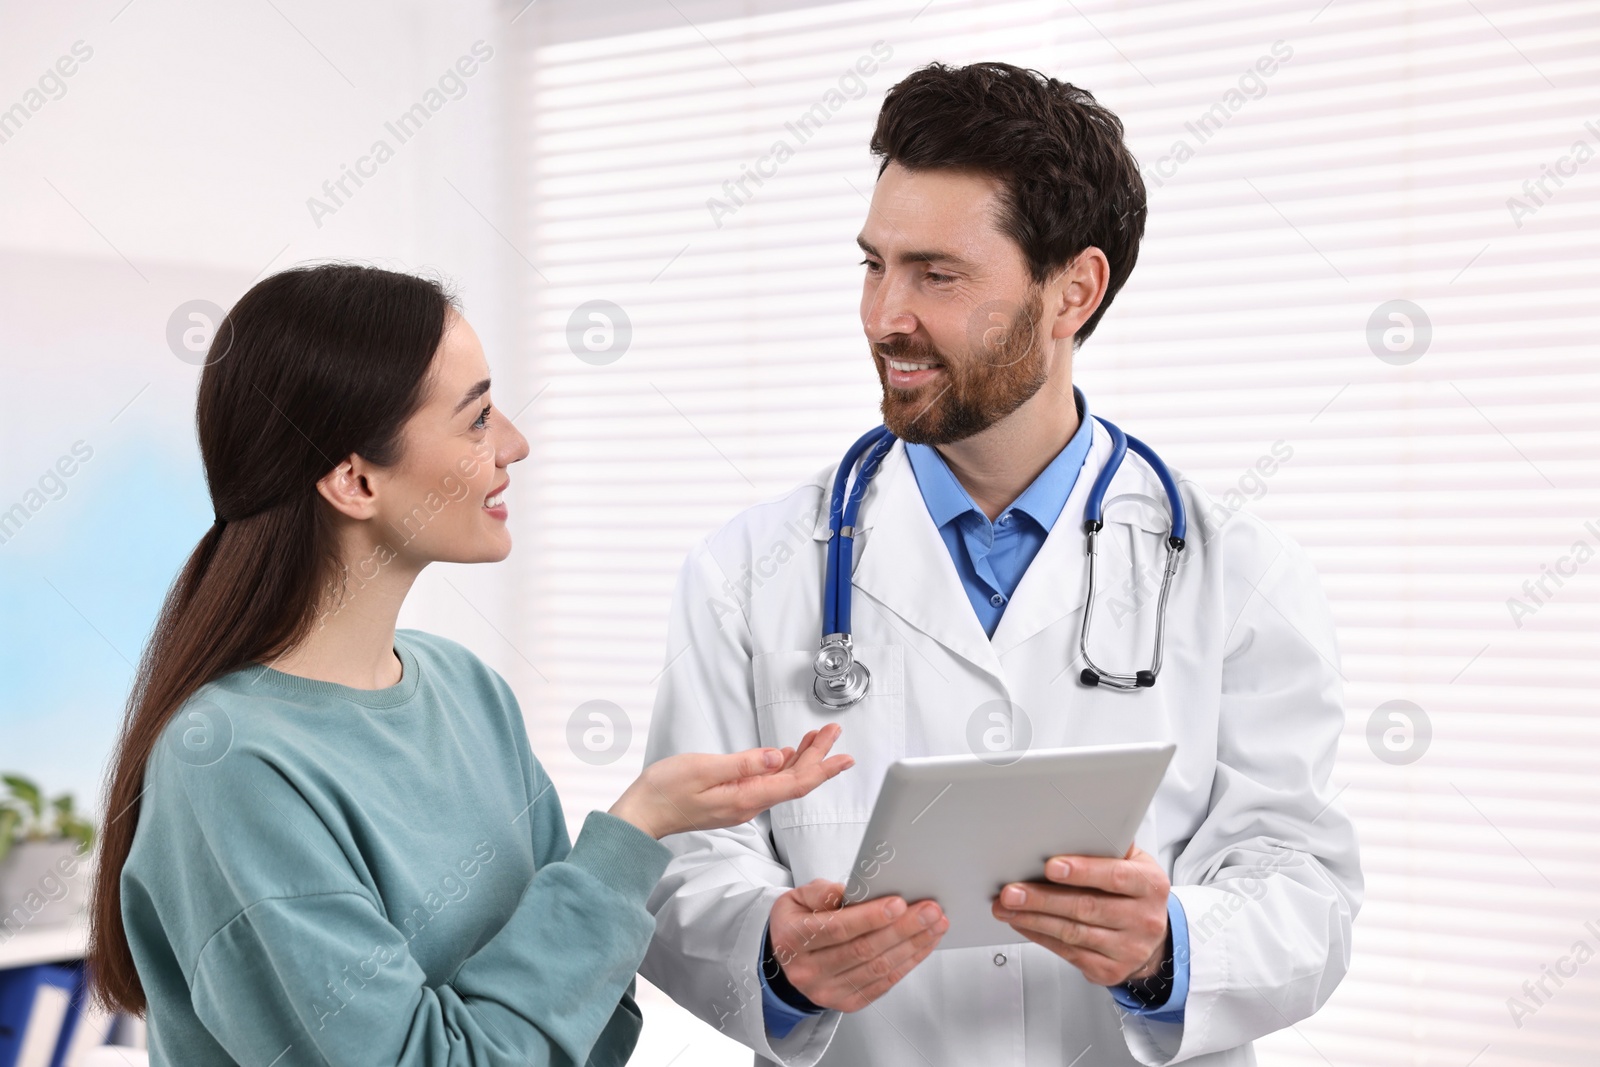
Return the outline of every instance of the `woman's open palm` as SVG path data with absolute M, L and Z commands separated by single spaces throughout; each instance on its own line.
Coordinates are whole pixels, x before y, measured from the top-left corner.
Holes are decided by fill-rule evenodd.
M 658 838 L 671 833 L 727 827 L 744 823 L 777 803 L 799 798 L 854 764 L 852 756 L 828 754 L 842 730 L 834 722 L 807 733 L 795 748 L 757 748 L 729 754 L 687 753 L 666 757 L 648 766 L 611 809 L 612 814 L 627 819 Z

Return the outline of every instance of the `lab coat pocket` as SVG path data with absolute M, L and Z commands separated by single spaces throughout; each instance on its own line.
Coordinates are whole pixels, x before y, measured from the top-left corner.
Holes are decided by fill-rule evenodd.
M 752 662 L 761 744 L 780 747 L 797 745 L 807 732 L 837 721 L 843 729 L 832 753 L 848 753 L 856 764 L 801 798 L 775 805 L 769 814 L 775 832 L 803 825 L 867 822 L 888 765 L 905 754 L 903 648 L 899 645 L 861 645 L 854 654 L 872 673 L 868 692 L 856 705 L 838 712 L 821 706 L 813 697 L 814 650 L 759 653 Z

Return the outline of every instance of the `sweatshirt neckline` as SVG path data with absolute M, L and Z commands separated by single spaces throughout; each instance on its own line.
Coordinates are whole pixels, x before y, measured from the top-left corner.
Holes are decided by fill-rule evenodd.
M 250 679 L 250 684 L 297 697 L 311 696 L 352 703 L 371 708 L 390 708 L 404 704 L 416 694 L 420 678 L 420 669 L 416 656 L 398 630 L 393 647 L 402 664 L 402 678 L 394 685 L 378 689 L 363 689 L 332 682 L 298 676 L 263 665 L 258 667 Z

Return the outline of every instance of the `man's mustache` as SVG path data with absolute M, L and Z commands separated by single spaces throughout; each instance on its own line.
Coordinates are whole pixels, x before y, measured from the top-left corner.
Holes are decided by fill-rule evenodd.
M 944 366 L 949 363 L 932 345 L 926 342 L 907 340 L 872 343 L 871 348 L 874 354 L 880 357 L 902 361 L 935 364 Z

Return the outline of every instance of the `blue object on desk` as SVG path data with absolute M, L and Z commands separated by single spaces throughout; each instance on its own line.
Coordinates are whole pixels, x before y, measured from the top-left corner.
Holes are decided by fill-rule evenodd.
M 72 997 L 78 983 L 78 971 L 70 966 L 42 964 L 0 972 L 0 1067 L 51 1067 L 63 1026 L 70 1012 Z
M 115 1017 L 104 1010 L 93 1005 L 87 967 L 81 963 L 73 966 L 76 982 L 70 1010 L 61 1031 L 50 1067 L 67 1067 L 83 1058 L 87 1050 L 108 1044 L 109 1028 Z

